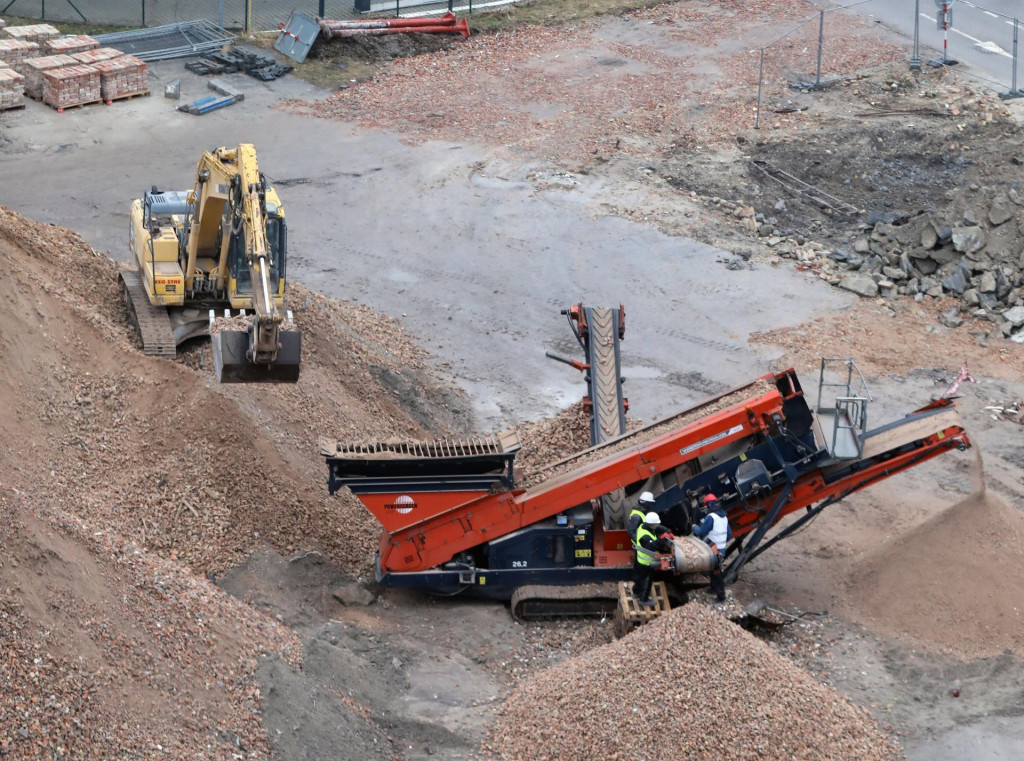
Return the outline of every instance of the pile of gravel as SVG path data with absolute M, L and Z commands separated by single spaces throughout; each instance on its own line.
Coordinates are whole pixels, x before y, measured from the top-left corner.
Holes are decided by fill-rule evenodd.
M 776 759 L 827 761 L 879 761 L 897 758 L 899 750 L 880 731 L 867 713 L 778 654 L 767 645 L 703 605 L 691 604 L 677 609 L 617 641 L 565 661 L 523 682 L 511 695 L 491 729 L 485 751 L 507 761 L 580 761 L 661 758 L 702 760 L 716 757 L 733 761 Z

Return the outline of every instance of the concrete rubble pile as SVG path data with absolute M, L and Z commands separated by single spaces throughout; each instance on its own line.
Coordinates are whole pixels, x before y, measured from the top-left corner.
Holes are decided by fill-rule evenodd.
M 769 758 L 799 761 L 887 761 L 898 757 L 898 752 L 867 713 L 722 616 L 694 602 L 677 609 L 620 640 L 569 659 L 521 682 L 502 708 L 484 749 L 505 761 L 609 761 L 654 757 L 699 761 L 711 758 L 752 761 Z

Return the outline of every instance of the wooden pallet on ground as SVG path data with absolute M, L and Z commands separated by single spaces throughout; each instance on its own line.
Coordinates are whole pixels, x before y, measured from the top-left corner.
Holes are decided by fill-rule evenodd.
M 132 99 L 138 97 L 150 96 L 151 92 L 149 89 L 108 98 L 105 101 L 107 105 L 111 105 L 113 102 L 118 101 Z
M 95 104 L 100 104 L 104 102 L 101 98 L 98 100 L 92 100 L 61 106 L 56 106 L 48 102 L 47 105 L 61 113 L 67 110 Z
M 632 590 L 632 582 L 624 581 L 619 583 L 619 601 L 615 616 L 615 627 L 617 636 L 622 637 L 633 629 L 658 617 L 671 610 L 671 605 L 668 595 L 666 586 L 664 582 L 656 582 L 652 585 L 651 598 L 656 604 L 651 607 L 642 606 L 634 596 Z

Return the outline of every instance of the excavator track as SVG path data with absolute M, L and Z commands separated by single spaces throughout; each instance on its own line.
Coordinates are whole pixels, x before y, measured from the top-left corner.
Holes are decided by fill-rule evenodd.
M 520 623 L 559 617 L 573 616 L 604 617 L 613 615 L 618 605 L 618 587 L 616 583 L 563 585 L 529 585 L 516 588 L 510 603 L 512 617 Z
M 137 270 L 120 270 L 121 287 L 130 319 L 143 343 L 143 353 L 152 356 L 174 357 L 176 353 L 176 344 L 169 316 L 166 308 L 153 305 L 150 301 Z
M 622 386 L 620 379 L 620 363 L 618 346 L 619 314 L 617 309 L 592 307 L 586 309 L 589 338 L 589 358 L 593 407 L 591 425 L 592 447 L 625 434 L 625 415 Z M 607 529 L 621 529 L 625 526 L 626 506 L 625 495 L 621 489 L 602 498 L 604 523 Z

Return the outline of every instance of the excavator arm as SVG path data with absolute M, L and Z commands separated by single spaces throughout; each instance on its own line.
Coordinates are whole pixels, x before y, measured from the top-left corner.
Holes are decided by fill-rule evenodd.
M 197 167 L 196 184 L 189 198 L 194 210 L 182 240 L 186 290 L 192 288 L 197 259 L 201 257 L 217 258 L 215 282 L 218 288 L 226 288 L 231 305 L 250 305 L 253 314 L 242 321 L 211 319 L 211 334 L 218 379 L 224 382 L 294 382 L 298 380 L 301 354 L 301 334 L 297 330 L 287 329 L 278 304 L 283 304 L 283 285 L 278 281 L 283 262 L 274 260 L 285 256 L 282 239 L 276 252 L 268 239 L 268 219 L 279 214 L 280 205 L 274 199 L 272 214 L 268 209 L 268 196 L 273 192 L 259 169 L 254 145 L 241 143 L 237 148 L 221 148 L 204 152 Z

